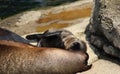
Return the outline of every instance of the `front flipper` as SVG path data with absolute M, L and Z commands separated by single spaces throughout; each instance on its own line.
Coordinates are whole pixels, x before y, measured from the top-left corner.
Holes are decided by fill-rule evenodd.
M 56 39 L 60 38 L 60 36 L 61 32 L 56 32 L 48 33 L 50 32 L 45 32 L 42 34 L 34 34 L 28 35 L 27 34 L 26 39 L 31 40 L 35 40 L 33 41 L 37 42 L 37 46 L 40 47 L 41 47 L 41 40 L 43 39 L 49 41 L 54 40 L 58 40 Z
M 86 71 L 90 69 L 91 69 L 92 65 L 91 63 L 90 65 L 88 65 L 84 67 L 83 68 L 80 72 Z

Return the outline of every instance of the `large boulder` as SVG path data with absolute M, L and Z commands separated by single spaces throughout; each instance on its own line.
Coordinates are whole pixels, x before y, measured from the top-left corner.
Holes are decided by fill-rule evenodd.
M 93 13 L 91 17 L 90 22 L 86 30 L 87 37 L 91 44 L 98 48 L 98 49 L 102 50 L 106 53 L 116 57 L 120 59 L 120 0 L 94 0 L 94 4 Z

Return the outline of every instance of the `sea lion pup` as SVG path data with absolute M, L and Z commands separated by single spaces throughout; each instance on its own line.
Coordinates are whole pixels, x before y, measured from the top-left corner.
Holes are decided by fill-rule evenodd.
M 8 40 L 20 42 L 27 43 L 28 45 L 29 41 L 23 38 L 15 33 L 10 31 L 3 28 L 0 28 L 0 40 Z
M 4 40 L 0 40 L 0 74 L 74 74 L 78 72 L 83 72 L 81 71 L 88 70 L 91 66 L 92 65 L 87 65 L 86 62 L 86 54 L 85 54 L 80 51 L 76 53 L 77 52 L 73 52 L 57 48 L 53 48 L 37 47 L 27 44 L 16 42 Z
M 42 34 L 36 34 L 28 35 L 25 37 L 29 40 L 37 40 L 38 41 L 37 44 L 38 42 L 37 46 L 46 47 L 54 47 L 70 50 L 75 50 L 73 51 L 78 50 L 80 50 L 86 52 L 86 44 L 82 41 L 80 40 L 76 37 L 69 31 L 62 29 L 57 30 L 55 29 L 50 29 L 46 31 Z

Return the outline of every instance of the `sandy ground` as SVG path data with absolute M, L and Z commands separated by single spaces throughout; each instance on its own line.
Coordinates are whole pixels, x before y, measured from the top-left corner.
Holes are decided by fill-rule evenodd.
M 101 59 L 99 59 L 99 60 L 93 63 L 93 67 L 89 70 L 82 73 L 77 73 L 80 74 L 120 74 L 120 65 L 117 64 L 107 60 Z

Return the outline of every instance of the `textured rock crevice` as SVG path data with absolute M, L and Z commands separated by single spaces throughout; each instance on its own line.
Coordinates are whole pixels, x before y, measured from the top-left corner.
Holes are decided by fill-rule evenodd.
M 90 22 L 86 30 L 87 37 L 91 44 L 95 46 L 101 50 L 102 50 L 106 53 L 119 58 L 120 60 L 120 23 L 119 21 L 120 17 L 119 13 L 120 15 L 120 1 L 118 0 L 94 0 L 94 3 L 93 14 L 92 14 Z

